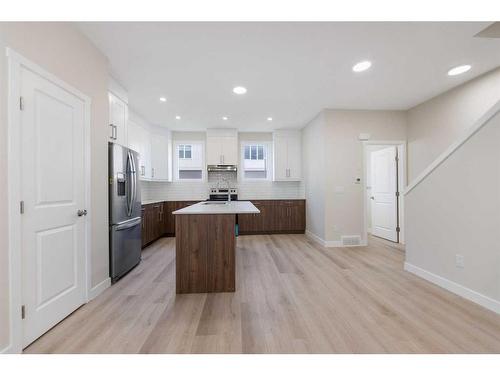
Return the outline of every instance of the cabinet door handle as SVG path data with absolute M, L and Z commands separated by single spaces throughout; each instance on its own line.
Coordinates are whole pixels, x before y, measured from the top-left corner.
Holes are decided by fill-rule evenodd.
M 152 169 L 152 177 L 153 179 L 155 174 L 155 170 L 153 167 Z
M 112 130 L 111 139 L 116 140 L 117 138 L 117 127 L 115 125 L 111 124 L 110 125 Z

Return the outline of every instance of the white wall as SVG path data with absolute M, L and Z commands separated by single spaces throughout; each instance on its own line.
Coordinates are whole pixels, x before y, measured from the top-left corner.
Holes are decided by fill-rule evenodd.
M 500 68 L 494 70 L 440 95 L 413 108 L 408 111 L 408 175 L 410 183 L 420 173 L 458 138 L 479 118 L 500 99 Z
M 1 121 L 0 132 L 0 352 L 8 343 L 9 339 L 8 250 L 7 215 L 7 62 L 5 55 L 5 47 L 9 47 L 90 97 L 92 101 L 91 112 L 91 165 L 92 171 L 91 178 L 92 200 L 89 209 L 92 215 L 91 228 L 92 232 L 91 251 L 92 265 L 92 285 L 96 285 L 108 277 L 109 272 L 108 247 L 107 161 L 108 113 L 107 85 L 108 81 L 106 58 L 76 28 L 66 23 L 0 23 L 0 116 Z
M 327 141 L 325 157 L 327 168 L 324 172 L 326 176 L 326 194 L 325 241 L 339 241 L 343 235 L 359 235 L 363 238 L 364 222 L 364 192 L 362 183 L 356 184 L 356 178 L 364 179 L 363 170 L 363 148 L 362 143 L 358 138 L 360 133 L 371 133 L 370 141 L 391 141 L 406 140 L 406 114 L 402 111 L 365 111 L 325 110 L 325 132 L 324 137 Z
M 406 261 L 414 272 L 475 301 L 486 305 L 500 313 L 500 150 L 500 114 L 498 114 L 475 134 L 426 178 L 406 195 Z M 454 260 L 457 254 L 464 256 L 464 268 L 457 268 Z
M 326 143 L 325 134 L 325 121 L 323 112 L 322 112 L 302 129 L 302 141 L 303 163 L 302 167 L 304 183 L 304 190 L 306 201 L 306 229 L 308 233 L 324 241 L 325 237 L 325 194 L 326 176 L 325 171 L 326 167 L 325 152 Z
M 370 140 L 387 141 L 406 141 L 406 113 L 402 111 L 374 111 L 332 110 L 328 109 L 321 112 L 317 117 L 303 128 L 303 155 L 305 187 L 305 194 L 307 201 L 307 230 L 328 245 L 338 243 L 343 235 L 360 235 L 363 239 L 364 225 L 364 194 L 362 180 L 365 177 L 363 173 L 363 146 L 359 138 L 359 133 L 367 133 L 372 134 Z M 356 183 L 356 178 L 360 178 L 360 182 Z

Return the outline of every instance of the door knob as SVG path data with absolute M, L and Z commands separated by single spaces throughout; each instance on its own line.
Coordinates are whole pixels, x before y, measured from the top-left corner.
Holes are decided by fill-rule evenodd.
M 371 196 L 370 199 L 373 200 L 375 199 L 374 196 Z
M 79 210 L 78 209 L 77 214 L 79 217 L 84 216 L 88 215 L 87 214 L 87 210 Z

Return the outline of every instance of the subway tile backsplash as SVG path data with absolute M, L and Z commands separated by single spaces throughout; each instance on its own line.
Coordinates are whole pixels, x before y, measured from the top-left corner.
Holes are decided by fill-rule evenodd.
M 229 182 L 231 187 L 236 187 L 238 190 L 238 199 L 303 199 L 305 195 L 303 183 L 299 182 L 247 181 L 237 181 L 236 173 L 232 173 L 222 172 L 222 174 L 211 172 L 207 182 L 159 182 L 141 181 L 141 196 L 143 201 L 150 200 L 181 201 L 179 200 L 204 200 L 208 198 L 209 190 L 212 187 L 216 187 L 221 177 L 225 177 Z M 221 182 L 221 187 L 226 187 L 225 182 Z

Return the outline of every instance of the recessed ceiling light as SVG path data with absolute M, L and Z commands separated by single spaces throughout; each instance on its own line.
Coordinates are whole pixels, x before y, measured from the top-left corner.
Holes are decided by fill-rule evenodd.
M 164 97 L 160 97 L 159 99 L 161 102 L 165 102 L 168 100 Z
M 460 65 L 449 70 L 448 73 L 449 76 L 453 76 L 462 74 L 470 70 L 471 69 L 471 65 Z
M 372 64 L 370 61 L 361 61 L 353 66 L 352 69 L 355 72 L 361 72 L 366 70 L 370 68 Z
M 176 120 L 180 120 L 181 118 L 182 117 L 178 115 L 176 116 L 175 117 Z
M 233 88 L 233 92 L 236 94 L 241 95 L 245 94 L 247 91 L 246 87 L 238 86 Z
M 273 121 L 273 118 L 272 117 L 268 117 L 267 120 L 268 121 Z
M 225 121 L 228 120 L 228 117 L 224 116 L 221 118 Z

